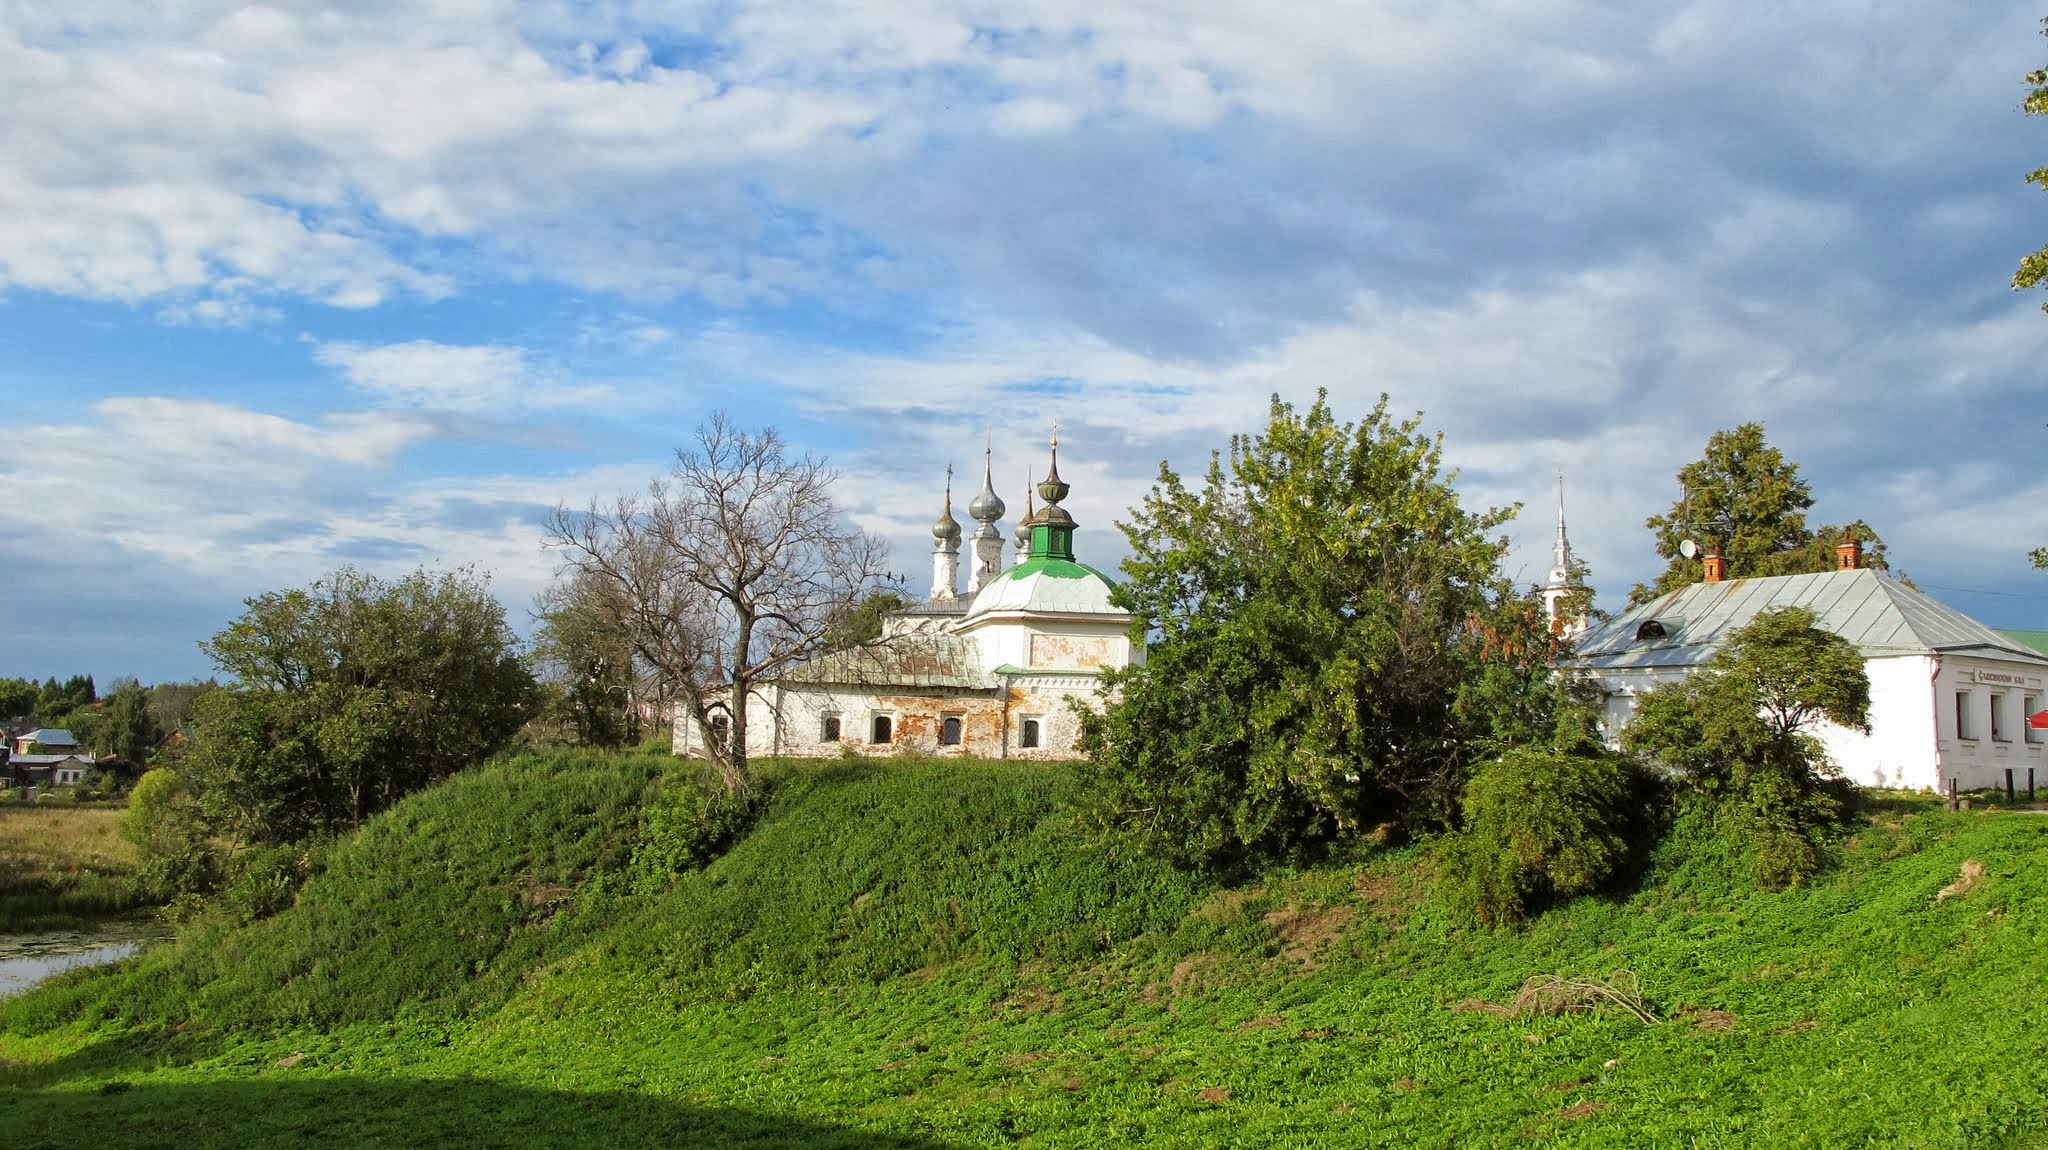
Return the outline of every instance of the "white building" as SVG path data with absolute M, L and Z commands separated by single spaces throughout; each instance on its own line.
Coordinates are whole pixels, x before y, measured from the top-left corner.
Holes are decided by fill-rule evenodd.
M 1051 759 L 1073 757 L 1080 728 L 1072 701 L 1092 704 L 1101 672 L 1143 662 L 1143 647 L 1130 639 L 1132 616 L 1110 603 L 1111 579 L 1074 559 L 1075 522 L 1059 504 L 1070 490 L 1057 473 L 1057 435 L 1050 472 L 1036 489 L 1046 506 L 1029 512 L 1015 533 L 1016 561 L 1003 565 L 1004 537 L 996 526 L 1007 508 L 994 491 L 986 461 L 983 488 L 968 505 L 978 525 L 973 537 L 967 599 L 959 593 L 961 526 L 953 519 L 949 482 L 945 510 L 934 526 L 934 581 L 927 600 L 887 618 L 881 640 L 821 657 L 757 687 L 748 707 L 748 748 L 753 755 L 810 756 L 919 754 Z M 701 755 L 706 736 L 687 715 L 678 715 L 674 752 Z
M 1618 740 L 1641 692 L 1688 675 L 1708 662 L 1731 634 L 1765 610 L 1794 606 L 1810 609 L 1819 627 L 1854 643 L 1863 655 L 1871 687 L 1869 734 L 1827 725 L 1817 732 L 1833 762 L 1847 777 L 1862 785 L 1944 790 L 1952 778 L 1962 790 L 2007 786 L 2029 791 L 2036 780 L 2048 787 L 2048 742 L 2026 722 L 2048 700 L 2048 657 L 1877 571 L 1860 568 L 1860 548 L 1852 542 L 1839 549 L 1840 569 L 1817 574 L 1722 580 L 1718 555 L 1706 557 L 1709 578 L 1591 627 L 1578 643 L 1568 665 L 1591 675 L 1605 694 L 1604 729 L 1610 741 Z

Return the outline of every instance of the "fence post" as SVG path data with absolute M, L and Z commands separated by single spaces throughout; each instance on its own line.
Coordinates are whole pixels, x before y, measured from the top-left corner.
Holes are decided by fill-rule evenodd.
M 2007 767 L 2004 772 L 2006 797 L 2008 806 L 2015 802 L 2014 776 L 2013 769 Z
M 2036 769 L 2031 766 L 2028 770 L 2028 795 L 2030 804 L 2036 802 L 2035 781 Z
M 1948 811 L 1952 813 L 1958 810 L 1957 781 L 1953 775 L 1948 780 L 1948 791 L 1946 807 Z

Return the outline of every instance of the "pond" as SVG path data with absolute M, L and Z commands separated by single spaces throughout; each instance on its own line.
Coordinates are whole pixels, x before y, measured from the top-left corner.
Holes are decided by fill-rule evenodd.
M 19 934 L 0 934 L 0 998 L 18 993 L 41 981 L 63 971 L 117 960 L 170 937 L 163 927 L 154 923 L 107 923 L 89 930 L 50 931 Z

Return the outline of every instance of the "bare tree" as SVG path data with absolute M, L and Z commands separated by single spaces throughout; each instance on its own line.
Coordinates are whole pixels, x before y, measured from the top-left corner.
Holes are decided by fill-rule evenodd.
M 745 798 L 753 788 L 747 745 L 747 711 L 755 685 L 825 650 L 832 633 L 868 592 L 888 582 L 883 540 L 843 524 L 829 492 L 836 474 L 816 455 L 794 457 L 773 427 L 749 433 L 720 411 L 697 429 L 694 444 L 678 450 L 667 477 L 651 481 L 645 497 L 628 496 L 578 513 L 559 508 L 547 526 L 548 544 L 564 554 L 562 576 L 582 580 L 630 636 L 636 661 L 673 691 L 679 719 L 685 710 L 707 734 L 721 717 L 727 737 L 704 740 L 729 792 Z

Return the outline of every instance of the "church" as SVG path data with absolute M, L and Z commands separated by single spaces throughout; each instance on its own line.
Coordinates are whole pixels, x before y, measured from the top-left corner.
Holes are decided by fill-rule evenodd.
M 1071 490 L 1059 477 L 1055 430 L 1049 472 L 1036 487 L 1040 508 L 1026 492 L 1026 512 L 1010 539 L 1013 555 L 1007 562 L 1001 522 L 1008 508 L 995 491 L 986 451 L 982 489 L 968 502 L 967 513 L 977 526 L 966 540 L 968 568 L 965 592 L 960 589 L 963 529 L 954 516 L 949 478 L 942 511 L 933 526 L 933 580 L 927 598 L 886 618 L 880 640 L 818 657 L 758 686 L 747 713 L 750 754 L 801 757 L 904 754 L 1030 759 L 1072 758 L 1080 732 L 1072 701 L 1093 705 L 1101 672 L 1143 662 L 1144 646 L 1131 640 L 1132 615 L 1111 604 L 1112 579 L 1075 558 L 1076 522 L 1060 504 Z M 673 748 L 677 754 L 704 754 L 704 732 L 679 715 Z

